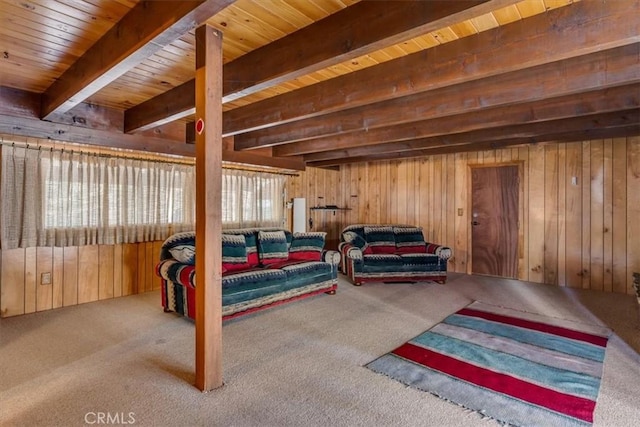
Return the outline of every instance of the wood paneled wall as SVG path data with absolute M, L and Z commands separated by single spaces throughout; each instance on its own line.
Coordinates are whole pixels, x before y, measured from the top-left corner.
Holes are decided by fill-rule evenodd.
M 422 226 L 427 240 L 451 246 L 454 254 L 449 264 L 450 271 L 471 273 L 470 234 L 470 168 L 474 165 L 519 164 L 521 172 L 519 223 L 518 279 L 527 281 L 611 292 L 632 294 L 632 272 L 640 270 L 640 137 L 568 143 L 555 143 L 489 151 L 439 155 L 414 159 L 356 164 L 342 167 L 340 171 L 309 169 L 288 182 L 288 197 L 306 197 L 308 206 L 332 204 L 352 209 L 348 211 L 308 211 L 316 225 L 313 229 L 328 231 L 328 243 L 337 241 L 341 228 L 352 223 L 404 223 Z
M 145 292 L 160 288 L 160 280 L 155 274 L 155 266 L 159 260 L 162 241 L 116 245 L 96 245 L 77 247 L 43 247 L 7 250 L 1 251 L 0 298 L 0 317 L 8 317 Z M 41 284 L 43 273 L 51 273 L 51 284 Z
M 306 197 L 309 217 L 315 222 L 312 230 L 328 231 L 327 246 L 336 248 L 341 228 L 352 223 L 403 223 L 423 226 L 427 240 L 451 246 L 454 254 L 448 265 L 451 271 L 470 273 L 470 167 L 476 165 L 519 164 L 521 169 L 520 222 L 518 276 L 521 280 L 611 292 L 633 294 L 632 273 L 640 270 L 640 137 L 551 144 L 490 151 L 441 155 L 407 160 L 356 164 L 342 167 L 340 171 L 311 168 L 297 176 L 287 179 L 288 198 Z M 0 317 L 7 317 L 159 289 L 160 283 L 154 272 L 162 242 L 149 243 L 56 248 L 32 248 L 0 251 Z M 337 205 L 351 210 L 309 210 L 312 206 Z M 40 285 L 42 273 L 51 272 L 51 285 Z

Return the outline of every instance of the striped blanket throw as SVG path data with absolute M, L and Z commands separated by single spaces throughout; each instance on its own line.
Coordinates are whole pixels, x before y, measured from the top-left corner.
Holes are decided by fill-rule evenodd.
M 474 302 L 408 342 L 368 364 L 368 368 L 415 388 L 429 392 L 486 416 L 511 425 L 568 426 L 591 426 L 601 380 L 603 360 L 610 330 L 601 326 L 585 324 Z

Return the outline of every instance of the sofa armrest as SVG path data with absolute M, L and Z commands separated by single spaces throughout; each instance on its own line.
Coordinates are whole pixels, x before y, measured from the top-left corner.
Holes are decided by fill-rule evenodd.
M 338 251 L 330 250 L 324 250 L 322 256 L 322 260 L 329 263 L 333 266 L 337 266 L 340 264 L 341 256 L 339 252 Z
M 438 255 L 441 260 L 447 260 L 451 257 L 452 253 L 451 249 L 448 247 L 432 243 L 426 242 L 426 252 L 432 254 Z
M 358 247 L 348 244 L 343 248 L 343 252 L 348 259 L 350 259 L 354 261 L 363 261 L 363 252 Z

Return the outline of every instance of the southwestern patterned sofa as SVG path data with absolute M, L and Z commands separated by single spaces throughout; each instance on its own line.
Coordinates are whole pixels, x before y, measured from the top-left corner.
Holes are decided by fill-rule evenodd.
M 223 320 L 320 293 L 335 294 L 340 255 L 337 251 L 324 251 L 325 232 L 295 233 L 280 229 L 256 229 L 223 230 L 222 241 L 222 298 Z M 156 271 L 162 282 L 162 301 L 165 311 L 178 313 L 195 320 L 195 232 L 183 232 L 171 236 L 163 243 L 160 258 Z
M 366 282 L 405 282 L 434 281 L 440 283 L 445 283 L 447 275 L 447 261 L 451 255 L 451 249 L 441 245 L 426 242 L 421 228 L 409 225 L 396 225 L 361 224 L 348 226 L 341 232 L 341 242 L 338 248 L 342 255 L 341 268 L 342 273 L 348 276 L 353 284 L 359 286 Z

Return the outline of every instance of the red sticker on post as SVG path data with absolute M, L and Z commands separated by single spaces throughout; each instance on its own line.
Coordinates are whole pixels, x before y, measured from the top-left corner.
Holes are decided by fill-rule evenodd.
M 201 135 L 204 129 L 204 122 L 201 118 L 197 120 L 195 127 L 196 131 L 199 134 L 197 135 Z

